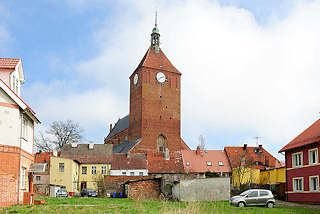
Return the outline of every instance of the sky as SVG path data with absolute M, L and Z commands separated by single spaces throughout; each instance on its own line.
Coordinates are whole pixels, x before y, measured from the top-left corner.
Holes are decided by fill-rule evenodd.
M 257 1 L 245 0 L 125 0 L 121 1 L 109 0 L 36 0 L 32 1 L 0 0 L 0 57 L 21 57 L 26 80 L 22 90 L 22 97 L 36 112 L 42 123 L 36 130 L 44 130 L 52 121 L 70 119 L 79 123 L 85 129 L 83 143 L 90 141 L 101 144 L 109 131 L 109 125 L 129 113 L 129 77 L 139 63 L 150 44 L 150 36 L 154 23 L 154 12 L 158 10 L 158 25 L 161 36 L 161 48 L 170 60 L 182 74 L 181 109 L 182 138 L 193 150 L 199 143 L 199 134 L 204 136 L 207 149 L 221 149 L 225 146 L 257 145 L 255 137 L 260 137 L 258 142 L 279 159 L 284 159 L 277 151 L 319 118 L 320 104 L 318 93 L 320 89 L 320 1 L 302 0 L 261 0 Z

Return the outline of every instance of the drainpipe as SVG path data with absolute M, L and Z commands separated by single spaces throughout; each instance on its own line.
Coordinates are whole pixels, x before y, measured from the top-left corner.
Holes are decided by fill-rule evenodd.
M 20 150 L 19 153 L 19 165 L 18 180 L 18 189 L 17 194 L 18 192 L 17 197 L 17 204 L 19 204 L 20 191 L 20 187 L 21 173 L 21 163 L 22 149 L 21 140 L 22 128 L 23 118 L 23 114 L 20 114 L 20 133 L 18 138 L 19 142 L 19 146 Z

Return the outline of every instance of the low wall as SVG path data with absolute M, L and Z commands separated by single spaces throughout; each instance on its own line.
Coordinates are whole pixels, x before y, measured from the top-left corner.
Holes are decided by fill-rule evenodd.
M 175 184 L 172 190 L 173 197 L 181 201 L 221 201 L 230 199 L 230 177 L 217 177 L 219 178 L 196 179 L 185 180 L 181 180 L 178 184 Z

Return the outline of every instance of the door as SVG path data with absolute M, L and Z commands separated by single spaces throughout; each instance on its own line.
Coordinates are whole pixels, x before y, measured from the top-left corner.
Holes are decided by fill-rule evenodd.
M 251 191 L 248 195 L 247 195 L 245 200 L 247 205 L 256 205 L 258 202 L 258 191 L 256 190 Z
M 86 182 L 81 182 L 81 191 L 84 189 L 86 189 Z
M 259 199 L 258 201 L 259 205 L 265 205 L 268 200 L 270 197 L 269 192 L 264 190 L 260 190 L 259 193 Z

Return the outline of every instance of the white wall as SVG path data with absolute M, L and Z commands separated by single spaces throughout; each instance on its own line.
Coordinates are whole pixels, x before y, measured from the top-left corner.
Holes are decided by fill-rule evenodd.
M 21 122 L 22 113 L 20 108 L 14 108 L 1 105 L 0 106 L 0 144 L 5 145 L 20 147 L 20 142 Z M 24 150 L 31 154 L 33 153 L 33 121 L 28 118 L 28 137 L 25 139 L 21 139 L 21 145 Z M 15 104 L 15 102 L 0 88 L 0 103 Z
M 125 176 L 121 173 L 126 172 L 126 176 L 131 176 L 130 173 L 133 172 L 134 174 L 134 176 L 140 176 L 139 173 L 142 172 L 143 172 L 143 176 L 148 176 L 148 170 L 146 169 L 137 169 L 133 170 L 110 170 L 110 175 L 113 176 Z

